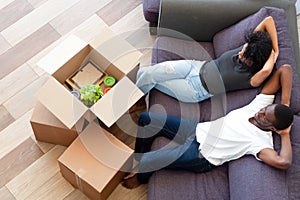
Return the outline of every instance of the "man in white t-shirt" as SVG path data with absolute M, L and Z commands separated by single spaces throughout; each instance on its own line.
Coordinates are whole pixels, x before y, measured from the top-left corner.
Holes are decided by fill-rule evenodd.
M 293 119 L 293 114 L 289 107 L 292 84 L 292 71 L 290 65 L 284 65 L 279 68 L 265 85 L 260 94 L 249 104 L 241 108 L 231 111 L 225 116 L 214 121 L 198 123 L 198 122 L 155 113 L 143 113 L 140 117 L 135 149 L 135 159 L 137 163 L 131 173 L 125 177 L 122 183 L 124 187 L 133 188 L 143 183 L 147 183 L 152 173 L 157 170 L 164 168 L 169 169 L 183 169 L 195 172 L 206 172 L 211 170 L 212 166 L 217 166 L 229 161 L 237 159 L 245 155 L 254 155 L 256 159 L 276 168 L 283 169 L 287 169 L 291 165 L 292 157 L 292 153 L 289 133 Z M 162 136 L 176 141 L 179 145 L 175 147 L 169 147 L 153 151 L 150 151 L 152 143 L 157 136 Z M 281 149 L 278 154 L 273 148 L 272 131 L 278 133 L 281 137 Z M 273 104 L 274 99 L 274 95 L 280 88 L 282 89 L 281 104 Z

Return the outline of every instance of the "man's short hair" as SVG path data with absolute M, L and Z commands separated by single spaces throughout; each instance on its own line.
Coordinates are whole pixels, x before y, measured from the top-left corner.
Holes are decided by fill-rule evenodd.
M 273 124 L 276 129 L 279 130 L 283 130 L 287 128 L 292 124 L 294 115 L 289 107 L 282 104 L 277 104 L 274 111 L 276 120 L 274 124 Z
M 268 59 L 271 53 L 272 49 L 272 41 L 268 32 L 262 31 L 257 31 L 249 30 L 245 35 L 245 40 L 248 44 L 248 45 L 244 52 L 243 57 L 249 60 L 253 61 L 253 64 L 250 69 L 251 69 L 253 73 L 257 72 L 263 67 L 265 63 Z

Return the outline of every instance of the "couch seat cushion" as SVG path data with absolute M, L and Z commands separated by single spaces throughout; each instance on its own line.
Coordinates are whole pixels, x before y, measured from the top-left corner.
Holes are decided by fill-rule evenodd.
M 196 173 L 180 170 L 161 170 L 154 173 L 150 179 L 148 187 L 148 194 L 149 200 L 160 199 L 184 200 L 207 199 L 220 199 L 225 200 L 229 198 L 228 175 L 227 177 L 228 169 L 227 164 L 221 166 L 213 168 L 212 171 L 205 173 Z M 158 149 L 169 143 L 168 139 L 160 137 L 155 140 L 153 145 L 153 149 Z M 170 185 L 172 186 L 170 189 Z

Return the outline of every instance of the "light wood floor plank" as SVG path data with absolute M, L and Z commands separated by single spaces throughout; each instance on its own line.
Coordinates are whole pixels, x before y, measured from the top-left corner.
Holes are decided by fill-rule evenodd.
M 136 30 L 130 35 L 125 39 L 133 46 L 144 54 L 145 54 L 144 57 L 147 56 L 149 60 L 150 59 L 152 54 L 148 54 L 145 52 L 152 52 L 153 44 L 156 38 L 155 36 L 149 34 L 149 29 L 148 25 L 144 25 L 146 26 L 141 27 L 137 30 Z M 150 65 L 152 63 L 150 62 L 146 64 Z
M 73 34 L 80 38 L 82 40 L 86 42 L 89 42 L 95 38 L 101 31 L 104 27 L 108 27 L 107 26 L 101 18 L 95 14 L 89 18 L 74 29 L 70 32 L 67 34 Z
M 72 7 L 68 10 L 67 10 L 63 13 L 52 20 L 51 21 L 50 23 L 55 29 L 58 32 L 62 35 L 64 35 L 69 32 L 77 26 L 84 22 L 86 20 L 91 16 L 97 11 L 111 1 L 112 0 L 101 0 L 103 1 L 95 0 L 81 0 L 80 2 Z
M 49 0 L 28 0 L 29 3 L 35 8 L 37 8 Z
M 49 179 L 44 185 L 43 183 L 43 187 L 41 187 L 36 190 L 27 197 L 26 200 L 56 200 L 63 199 L 67 196 L 74 191 L 74 189 L 72 185 L 63 178 L 60 172 L 57 172 L 54 176 Z
M 5 40 L 1 34 L 0 35 L 0 45 L 1 43 L 0 48 L 0 56 L 2 54 L 10 48 L 11 48 L 11 45 Z
M 1 189 L 0 187 L 0 195 L 1 199 L 6 200 L 15 200 L 15 198 L 14 197 L 6 187 L 2 187 Z
M 76 189 L 66 197 L 62 200 L 89 200 L 89 198 L 80 191 L 77 189 Z
M 16 0 L 4 8 L 0 10 L 0 32 L 6 28 L 13 24 L 24 16 L 31 12 L 34 9 L 30 3 L 29 4 L 27 0 Z M 13 12 L 13 16 L 12 14 Z
M 0 160 L 0 188 L 2 187 L 20 173 L 43 155 L 43 153 L 36 144 L 31 138 L 29 138 L 26 140 L 17 147 L 12 151 Z
M 1 0 L 0 3 L 0 9 L 5 8 L 3 7 L 10 6 L 8 5 L 14 1 L 15 0 Z
M 115 33 L 122 34 L 129 32 L 133 32 L 133 31 L 145 26 L 146 25 L 149 23 L 144 19 L 143 14 L 143 6 L 141 5 L 137 6 L 137 7 L 122 18 L 110 26 L 110 27 Z
M 110 26 L 111 25 L 120 19 L 124 16 L 129 12 L 135 8 L 142 3 L 142 0 L 125 0 L 127 1 L 121 0 L 112 0 L 110 3 L 103 8 L 98 11 L 97 13 L 106 23 L 106 24 Z M 121 5 L 123 6 L 118 6 Z M 113 13 L 112 11 L 113 9 Z
M 43 185 L 47 183 L 53 176 L 59 172 L 59 168 L 57 162 L 58 157 L 63 153 L 66 148 L 62 146 L 57 145 L 47 153 L 38 160 L 31 165 L 21 173 L 8 183 L 7 182 L 6 186 L 16 199 L 25 199 L 35 192 L 43 187 Z
M 54 48 L 62 41 L 67 37 L 63 36 L 62 36 L 52 43 L 40 51 L 31 58 L 26 62 L 35 72 L 36 73 L 40 76 L 44 75 L 45 73 L 45 71 L 39 67 L 37 65 L 38 61 L 42 59 L 45 56 Z
M 33 134 L 31 137 L 31 138 L 39 147 L 43 153 L 46 153 L 54 147 L 55 145 L 53 144 L 39 141 L 38 142 Z
M 103 28 L 103 27 L 107 27 L 107 26 L 101 18 L 99 18 L 96 14 L 92 15 L 92 16 L 62 37 L 57 40 L 34 56 L 29 60 L 27 62 L 36 73 L 41 76 L 46 72 L 35 64 L 46 55 L 56 46 L 65 39 L 71 34 L 73 34 L 77 36 L 81 39 L 87 42 L 88 42 L 95 38 L 100 32 Z
M 33 135 L 33 132 L 29 122 L 30 119 L 32 114 L 32 110 L 31 110 L 18 119 L 0 132 L 0 159 L 1 159 L 10 152 L 14 149 L 18 147 L 18 146 L 32 135 Z
M 53 42 L 59 38 L 60 38 L 60 35 L 48 24 L 43 27 L 35 32 L 27 38 L 21 42 L 11 48 L 1 55 L 0 56 L 1 69 L 0 74 L 0 79 L 7 75 L 14 70 L 22 65 L 33 56 Z M 14 34 L 12 35 L 16 35 L 18 34 Z
M 48 80 L 49 76 L 46 75 L 39 78 L 23 89 L 3 104 L 3 105 L 12 116 L 16 119 L 17 119 L 25 113 L 33 108 L 36 102 L 36 95 L 38 91 L 44 83 Z
M 7 76 L 0 80 L 0 89 L 1 93 L 0 100 L 0 104 L 2 104 L 14 95 L 30 84 L 37 79 L 38 79 L 38 75 L 31 69 L 31 67 L 26 64 L 25 64 L 18 68 Z
M 1 32 L 3 36 L 10 44 L 14 46 L 15 45 L 45 25 L 54 18 L 71 7 L 75 4 L 79 2 L 79 0 L 50 0 L 40 6 L 24 17 L 19 20 L 15 23 L 6 29 Z
M 1 131 L 15 121 L 15 120 L 6 109 L 6 108 L 1 105 L 0 106 L 0 119 L 1 117 L 0 126 L 0 134 L 1 132 Z
M 140 65 L 141 67 L 146 66 L 150 66 L 152 62 L 152 49 L 144 49 L 140 51 L 144 54 L 143 55 L 140 60 Z

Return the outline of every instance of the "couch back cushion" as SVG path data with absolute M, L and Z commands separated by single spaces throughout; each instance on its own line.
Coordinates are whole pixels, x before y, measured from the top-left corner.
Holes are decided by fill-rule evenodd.
M 214 36 L 213 40 L 213 44 L 216 57 L 218 57 L 226 51 L 236 48 L 240 46 L 245 43 L 244 33 L 250 29 L 254 29 L 264 18 L 268 16 L 272 16 L 275 22 L 277 32 L 279 51 L 279 55 L 275 67 L 277 68 L 285 64 L 290 64 L 293 69 L 293 85 L 291 99 L 291 107 L 295 114 L 300 111 L 300 84 L 299 77 L 297 74 L 295 56 L 293 49 L 293 45 L 285 13 L 283 9 L 271 7 L 263 7 L 257 12 L 253 14 L 233 25 L 219 32 Z M 279 92 L 277 96 L 281 96 Z M 277 98 L 277 102 L 280 100 Z
M 257 12 L 243 19 L 237 23 L 219 32 L 213 37 L 213 41 L 215 53 L 216 57 L 218 57 L 228 50 L 234 49 L 244 44 L 245 42 L 245 37 L 244 39 L 245 32 L 256 27 L 264 18 L 268 16 L 267 9 L 264 7 Z

